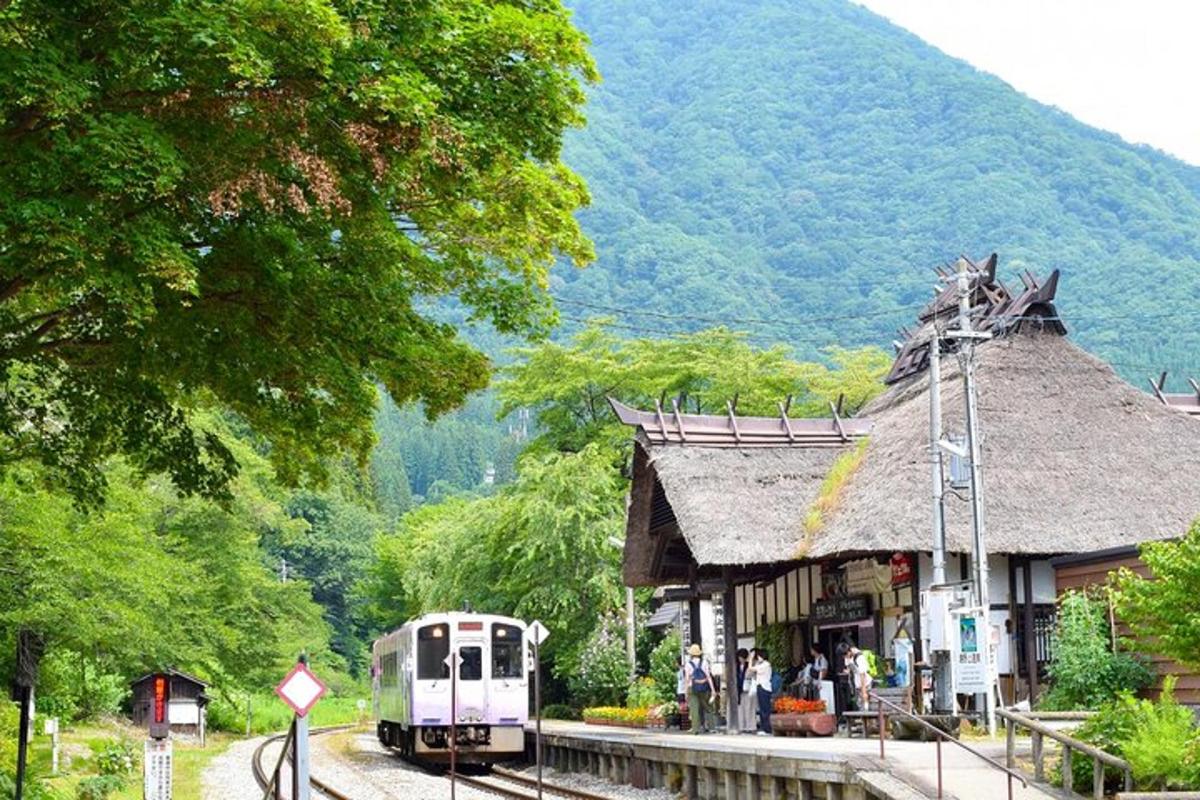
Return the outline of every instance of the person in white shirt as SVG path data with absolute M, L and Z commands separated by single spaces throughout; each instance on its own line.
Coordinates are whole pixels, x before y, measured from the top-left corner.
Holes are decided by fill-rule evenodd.
M 853 688 L 857 691 L 860 710 L 869 710 L 869 693 L 872 683 L 872 678 L 870 671 L 869 661 L 865 653 L 856 646 L 851 646 L 848 655 L 849 666 Z
M 772 682 L 773 670 L 765 651 L 760 648 L 753 648 L 749 670 L 752 674 L 755 682 L 758 705 L 759 721 L 758 735 L 766 736 L 771 734 L 770 719 L 772 708 Z

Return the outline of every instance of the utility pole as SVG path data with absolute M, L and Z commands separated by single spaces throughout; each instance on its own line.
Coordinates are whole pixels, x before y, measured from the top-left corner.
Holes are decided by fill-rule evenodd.
M 995 688 L 992 675 L 989 581 L 983 507 L 983 492 L 978 424 L 978 415 L 974 367 L 975 340 L 990 337 L 972 330 L 970 288 L 967 261 L 961 257 L 957 263 L 957 285 L 959 293 L 959 329 L 956 334 L 960 340 L 959 356 L 964 385 L 967 444 L 969 454 L 975 589 L 976 599 L 982 618 L 982 630 L 978 632 L 980 653 L 987 689 L 984 700 L 985 717 L 989 734 L 995 734 Z
M 934 585 L 942 585 L 946 582 L 945 569 L 944 479 L 943 463 L 941 441 L 942 436 L 940 383 L 941 379 L 940 361 L 941 335 L 935 324 L 934 331 L 929 345 L 930 419 L 930 445 L 933 507 L 933 545 L 932 564 L 933 570 L 932 581 Z
M 286 583 L 288 578 L 288 565 L 285 557 L 281 557 L 280 562 L 280 579 L 281 583 Z

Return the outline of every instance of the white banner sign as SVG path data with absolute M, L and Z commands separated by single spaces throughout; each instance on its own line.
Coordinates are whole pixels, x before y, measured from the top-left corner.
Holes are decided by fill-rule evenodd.
M 172 743 L 170 739 L 151 739 L 146 741 L 144 755 L 144 800 L 172 800 Z

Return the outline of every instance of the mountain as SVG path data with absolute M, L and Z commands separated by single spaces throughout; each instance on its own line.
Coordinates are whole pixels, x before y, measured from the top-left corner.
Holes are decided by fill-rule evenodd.
M 1187 324 L 1200 292 L 1200 170 L 1149 148 L 1133 146 L 1023 96 L 1005 83 L 944 54 L 863 8 L 840 0 L 609 0 L 575 3 L 575 23 L 589 34 L 604 81 L 592 90 L 587 127 L 570 135 L 566 160 L 588 180 L 594 201 L 581 220 L 597 247 L 598 261 L 585 271 L 559 270 L 553 287 L 567 322 L 608 312 L 633 332 L 692 330 L 719 318 L 763 338 L 788 341 L 807 356 L 827 345 L 887 344 L 928 298 L 935 276 L 928 268 L 964 254 L 1001 253 L 1001 274 L 1016 284 L 1016 268 L 1063 271 L 1058 303 L 1075 340 L 1144 386 L 1145 374 L 1169 368 L 1177 384 L 1187 373 L 1200 374 L 1200 330 Z

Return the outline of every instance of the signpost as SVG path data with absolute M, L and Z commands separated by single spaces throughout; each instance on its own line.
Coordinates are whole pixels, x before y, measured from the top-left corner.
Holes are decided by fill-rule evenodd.
M 457 738 L 457 681 L 458 669 L 461 662 L 461 658 L 456 648 L 443 660 L 449 667 L 451 678 L 450 739 L 450 800 L 455 800 L 456 782 Z
M 533 649 L 534 680 L 535 742 L 535 752 L 537 787 L 537 799 L 541 800 L 543 791 L 542 776 L 541 709 L 541 685 L 539 649 L 550 633 L 541 622 L 536 620 L 527 627 L 526 636 Z
M 143 788 L 144 800 L 171 800 L 173 777 L 173 751 L 170 737 L 170 711 L 171 677 L 170 673 L 158 673 L 153 676 L 151 683 L 151 710 L 148 739 L 145 744 L 143 763 Z
M 307 666 L 307 657 L 302 654 L 295 666 L 275 688 L 276 693 L 294 712 L 292 744 L 293 749 L 292 800 L 310 800 L 308 732 L 308 713 L 328 689 Z

